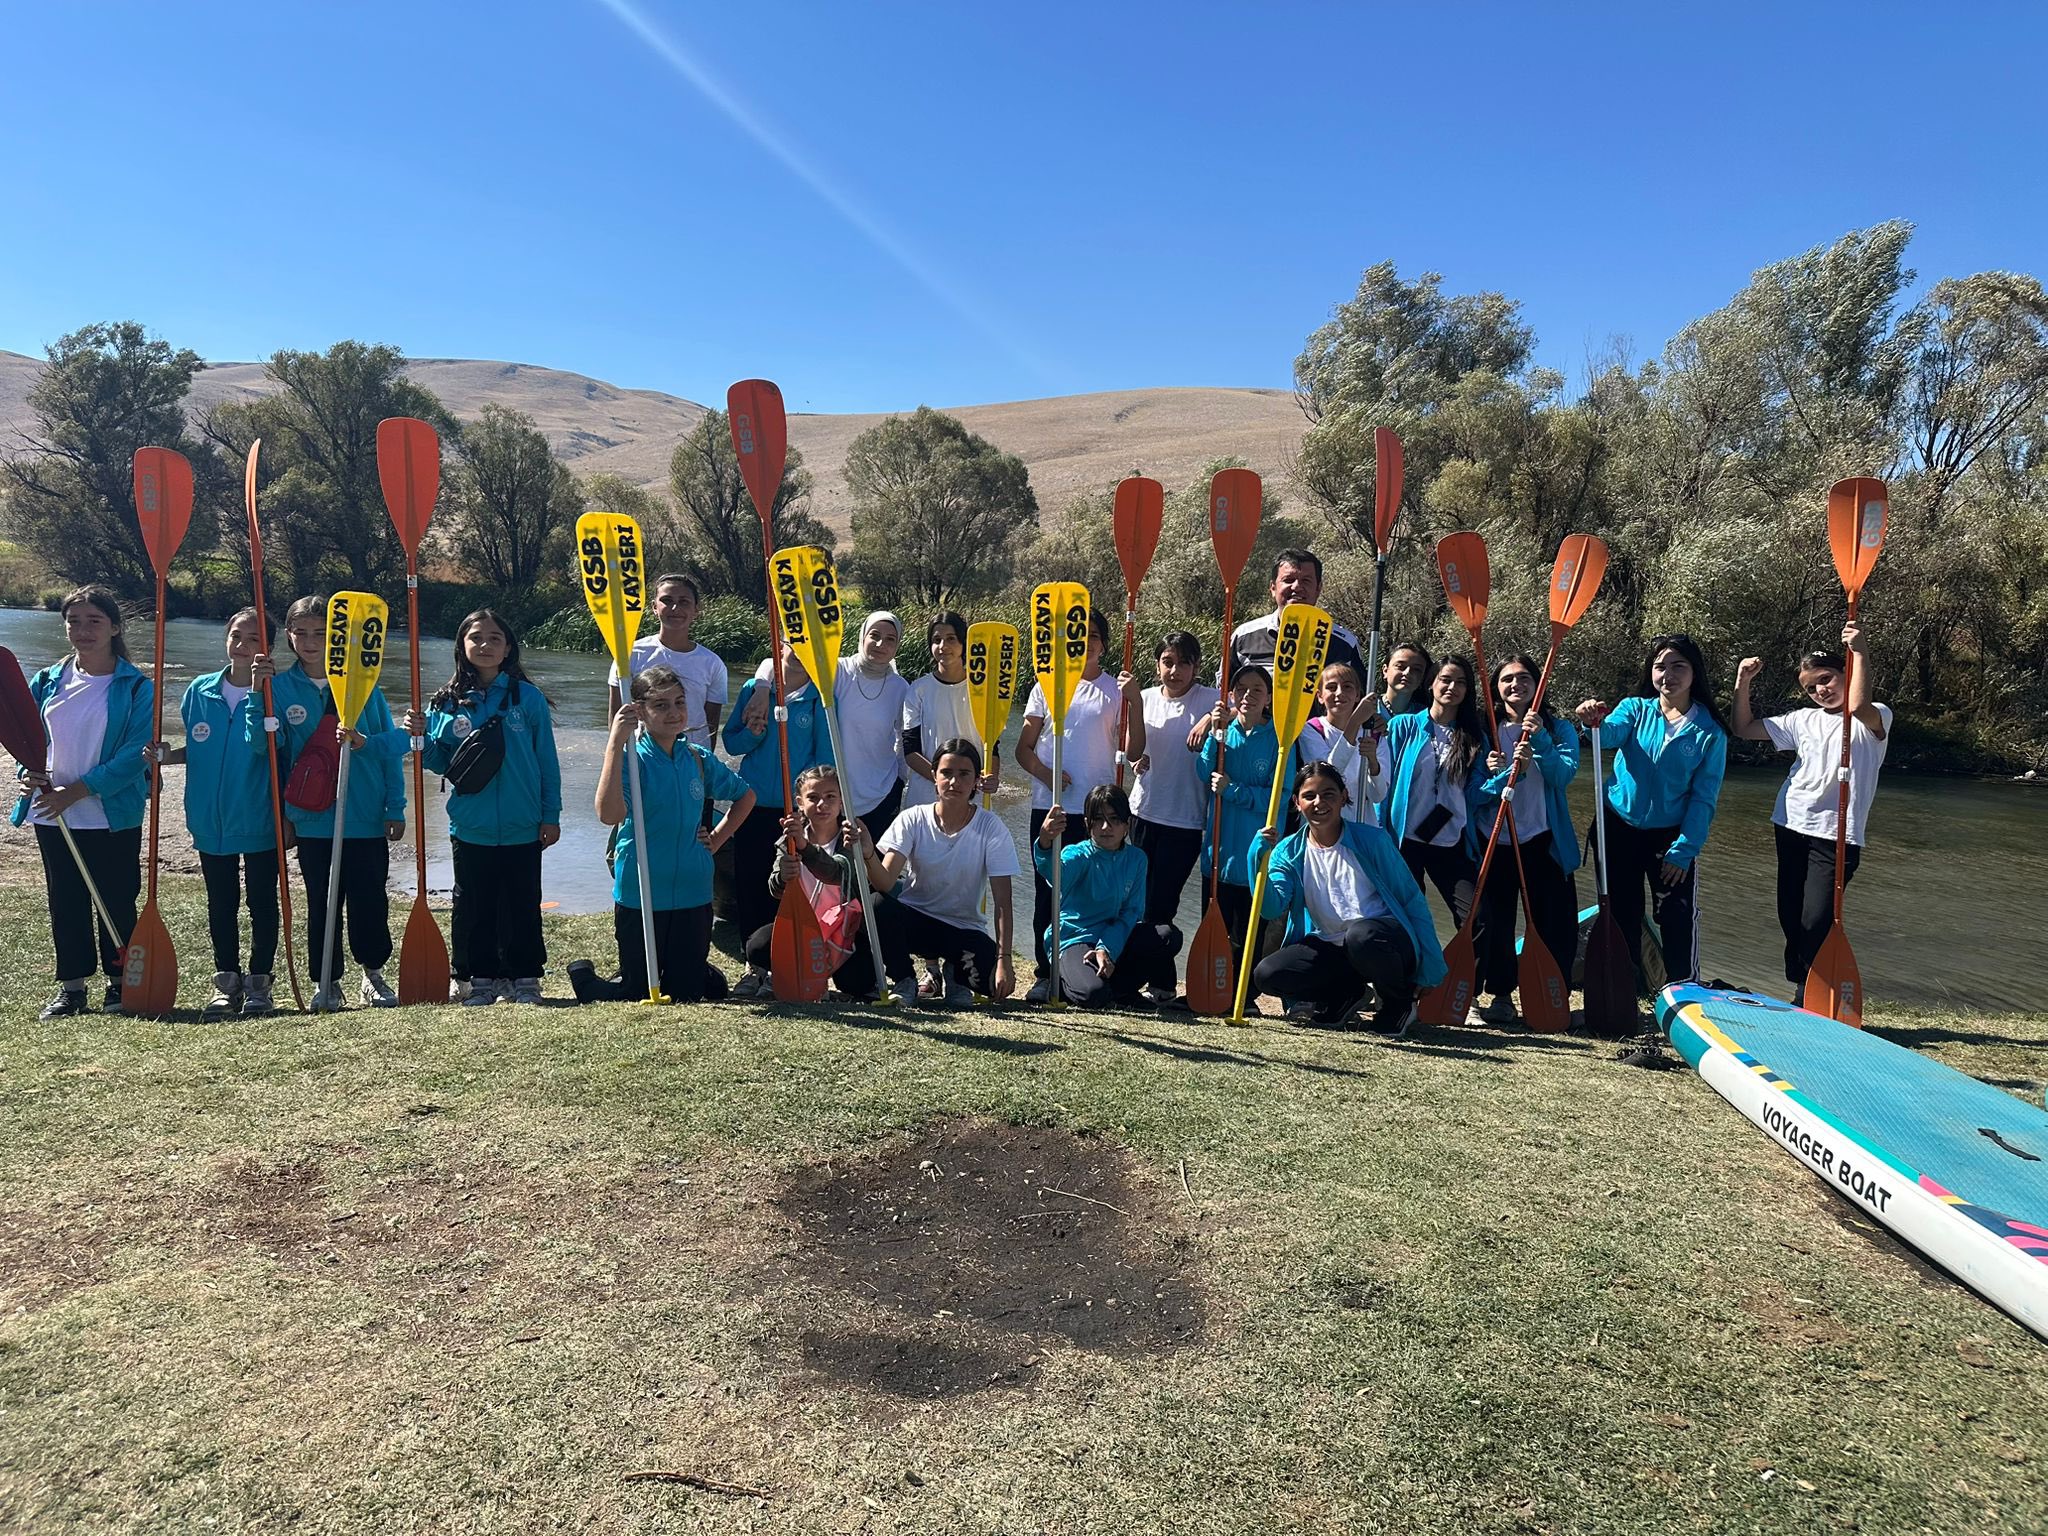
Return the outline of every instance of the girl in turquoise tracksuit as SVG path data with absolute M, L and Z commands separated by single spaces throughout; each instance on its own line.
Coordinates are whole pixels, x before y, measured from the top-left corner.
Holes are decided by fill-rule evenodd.
M 407 734 L 397 727 L 380 686 L 371 690 L 351 737 L 352 762 L 344 825 L 340 894 L 349 950 L 362 970 L 360 1000 L 370 1006 L 396 1006 L 397 998 L 381 973 L 394 947 L 390 932 L 388 890 L 389 844 L 403 835 L 406 803 L 402 762 L 410 746 Z M 312 595 L 295 601 L 286 612 L 285 629 L 296 663 L 277 671 L 268 655 L 255 658 L 251 672 L 258 682 L 269 673 L 278 721 L 280 761 L 295 760 L 320 731 L 334 732 L 333 709 L 325 671 L 326 598 Z M 315 977 L 326 976 L 323 948 L 336 809 L 310 810 L 292 803 L 287 791 L 285 812 L 294 831 L 305 893 L 309 964 Z M 253 752 L 266 755 L 265 722 L 250 712 L 244 743 Z M 340 1006 L 338 956 L 332 992 L 315 995 L 315 1011 Z
M 637 1000 L 649 997 L 643 923 L 653 925 L 660 992 L 675 1001 L 721 1000 L 728 992 L 725 976 L 709 964 L 714 856 L 754 808 L 755 792 L 745 779 L 683 735 L 687 712 L 683 681 L 672 668 L 658 663 L 632 676 L 630 701 L 615 715 L 596 794 L 598 820 L 619 827 L 614 874 L 615 928 L 623 996 Z M 638 757 L 643 817 L 636 819 L 627 790 L 626 752 Z M 703 827 L 705 807 L 712 801 L 731 801 L 728 812 L 708 831 Z M 641 891 L 637 850 L 645 840 L 652 892 Z M 766 887 L 766 878 L 749 879 L 744 884 Z
M 1454 924 L 1463 925 L 1471 907 L 1478 865 L 1489 824 L 1482 828 L 1476 806 L 1490 739 L 1478 705 L 1474 663 L 1464 656 L 1450 656 L 1437 663 L 1428 683 L 1426 709 L 1394 716 L 1380 744 L 1382 774 L 1390 788 L 1378 808 L 1381 826 L 1393 837 L 1418 886 L 1427 878 L 1445 902 Z
M 741 822 L 733 839 L 734 869 L 742 874 L 735 882 L 735 903 L 740 931 L 749 935 L 773 918 L 775 904 L 765 881 L 783 816 L 784 775 L 774 714 L 774 683 L 765 667 L 742 688 L 722 737 L 727 751 L 740 760 L 739 773 L 754 794 L 752 813 Z M 833 763 L 828 723 L 816 688 L 809 682 L 796 652 L 783 642 L 790 781 L 812 766 Z
M 1267 865 L 1269 899 L 1286 915 L 1285 944 L 1254 967 L 1250 995 L 1272 994 L 1309 1003 L 1312 1023 L 1342 1026 L 1372 988 L 1378 995 L 1374 1026 L 1388 1033 L 1403 1033 L 1412 1020 L 1417 993 L 1442 981 L 1446 968 L 1423 891 L 1388 833 L 1371 821 L 1349 821 L 1343 814 L 1350 797 L 1341 772 L 1326 760 L 1304 767 L 1297 785 L 1295 805 L 1303 826 L 1283 839 L 1277 827 L 1262 828 L 1252 847 L 1254 859 L 1271 849 Z
M 96 955 L 105 978 L 102 1007 L 118 1008 L 126 942 L 135 925 L 140 879 L 141 826 L 147 793 L 147 756 L 153 733 L 154 685 L 128 659 L 118 598 L 106 587 L 91 585 L 70 592 L 60 605 L 73 655 L 36 673 L 28 685 L 50 740 L 45 772 L 21 771 L 23 789 L 10 817 L 12 825 L 33 825 L 45 873 L 59 992 L 41 1012 L 44 1019 L 84 1013 Z M 80 861 L 105 904 L 118 937 L 108 934 L 94 908 Z M 75 859 L 57 822 L 61 813 L 78 852 Z
M 1709 833 L 1726 769 L 1727 732 L 1714 700 L 1705 659 L 1690 635 L 1658 635 L 1650 644 L 1637 694 L 1610 708 L 1602 701 L 1588 698 L 1577 709 L 1578 722 L 1596 732 L 1595 747 L 1618 748 L 1607 786 L 1608 886 L 1611 911 L 1640 970 L 1644 899 L 1648 888 L 1669 978 L 1673 983 L 1696 979 L 1700 970 L 1697 859 Z
M 1539 678 L 1538 668 L 1528 655 L 1516 654 L 1496 661 L 1489 684 L 1489 703 L 1499 734 L 1499 749 L 1488 752 L 1486 776 L 1479 785 L 1472 817 L 1476 835 L 1490 833 L 1513 760 L 1521 761 L 1513 807 L 1528 890 L 1522 893 L 1530 924 L 1566 976 L 1571 974 L 1577 941 L 1577 900 L 1573 874 L 1580 862 L 1580 847 L 1570 823 L 1567 788 L 1579 769 L 1579 735 L 1574 723 L 1556 718 L 1545 698 L 1532 721 L 1530 712 Z M 1473 935 L 1480 987 L 1493 995 L 1480 1014 L 1491 1022 L 1510 1022 L 1515 1015 L 1510 995 L 1516 987 L 1515 902 L 1521 883 L 1513 847 L 1498 847 L 1480 902 Z M 1510 833 L 1503 825 L 1501 840 L 1505 846 Z
M 1150 984 L 1171 994 L 1176 984 L 1174 962 L 1181 936 L 1170 924 L 1146 925 L 1147 854 L 1127 841 L 1133 820 L 1128 797 L 1120 787 L 1112 784 L 1093 787 L 1085 798 L 1083 812 L 1090 836 L 1060 847 L 1066 812 L 1056 803 L 1047 813 L 1032 848 L 1039 875 L 1050 883 L 1055 857 L 1059 860 L 1061 895 L 1056 944 L 1052 923 L 1044 935 L 1063 997 L 1081 1007 L 1151 1007 L 1139 989 Z
M 193 680 L 180 701 L 186 744 L 165 752 L 164 762 L 185 764 L 184 806 L 187 826 L 199 856 L 207 898 L 208 926 L 215 968 L 213 996 L 206 1005 L 207 1015 L 261 1015 L 273 1012 L 272 973 L 280 930 L 279 871 L 268 755 L 246 751 L 251 736 L 262 745 L 261 698 L 253 674 L 253 661 L 266 644 L 254 607 L 234 613 L 226 627 L 227 667 Z M 239 921 L 244 889 L 251 924 L 247 971 L 242 966 Z
M 422 719 L 408 709 L 405 729 L 426 737 L 423 768 L 445 776 L 462 744 L 495 722 L 504 753 L 494 775 L 471 793 L 450 789 L 447 804 L 455 872 L 450 937 L 452 976 L 467 986 L 466 1005 L 489 1005 L 503 995 L 518 1003 L 539 1004 L 546 951 L 540 914 L 543 852 L 560 837 L 561 778 L 549 702 L 523 671 L 517 634 L 495 610 L 479 609 L 457 625 L 455 670 Z
M 1200 750 L 1200 765 L 1212 794 L 1222 799 L 1221 839 L 1204 845 L 1202 872 L 1220 869 L 1215 893 L 1235 952 L 1242 953 L 1249 920 L 1256 864 L 1249 855 L 1253 838 L 1264 823 L 1276 771 L 1288 776 L 1283 795 L 1291 792 L 1295 754 L 1291 742 L 1283 756 L 1271 720 L 1271 682 L 1263 667 L 1244 663 L 1232 674 L 1229 698 L 1236 711 L 1225 726 L 1225 701 L 1219 698 Z

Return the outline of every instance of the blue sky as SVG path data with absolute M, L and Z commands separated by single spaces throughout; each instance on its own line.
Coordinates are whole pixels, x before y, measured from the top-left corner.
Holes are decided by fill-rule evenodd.
M 2037 5 L 1281 5 L 682 4 L 682 0 L 511 0 L 498 4 L 82 3 L 8 6 L 0 160 L 8 169 L 0 250 L 0 348 L 29 353 L 86 321 L 133 317 L 217 360 L 360 337 L 421 355 L 516 359 L 715 402 L 738 376 L 777 377 L 794 409 L 876 411 L 1166 384 L 1286 385 L 1303 340 L 1375 260 L 1520 299 L 1546 362 L 1578 378 L 1588 353 L 1619 334 L 1650 357 L 1683 322 L 1724 302 L 1755 267 L 1892 216 L 1917 224 L 1911 259 L 1924 280 L 1990 268 L 2048 268 L 2048 202 L 2038 194 L 2048 134 L 2037 73 L 2048 52 L 2048 9 Z

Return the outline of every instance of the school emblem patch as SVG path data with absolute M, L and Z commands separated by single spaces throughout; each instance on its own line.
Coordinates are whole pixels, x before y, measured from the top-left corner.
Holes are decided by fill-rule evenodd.
M 292 704 L 287 707 L 284 716 L 287 723 L 294 726 L 302 725 L 308 717 L 308 712 L 302 704 Z
M 527 729 L 522 707 L 514 707 L 503 712 L 506 729 L 523 732 Z
M 457 716 L 451 727 L 452 733 L 458 740 L 467 738 L 474 729 L 473 722 L 466 716 Z
M 194 722 L 189 732 L 192 741 L 202 744 L 209 740 L 212 733 L 211 723 L 204 721 Z

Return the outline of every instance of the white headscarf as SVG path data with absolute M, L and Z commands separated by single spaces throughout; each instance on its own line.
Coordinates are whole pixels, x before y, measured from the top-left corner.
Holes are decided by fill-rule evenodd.
M 862 674 L 874 680 L 899 671 L 893 658 L 884 667 L 869 663 L 865 653 L 865 643 L 874 626 L 882 622 L 888 622 L 898 631 L 899 643 L 904 628 L 895 613 L 885 610 L 878 610 L 869 614 L 863 622 L 859 634 L 857 664 Z

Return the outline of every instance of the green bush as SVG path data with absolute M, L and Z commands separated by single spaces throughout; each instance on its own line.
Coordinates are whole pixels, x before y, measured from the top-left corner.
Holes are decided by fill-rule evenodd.
M 752 667 L 767 656 L 769 643 L 768 621 L 759 603 L 728 594 L 707 599 L 702 603 L 692 634 L 694 639 L 723 658 L 730 667 Z
M 525 631 L 522 637 L 523 644 L 530 648 L 560 651 L 598 651 L 604 649 L 604 642 L 584 603 L 580 599 L 558 608 Z

